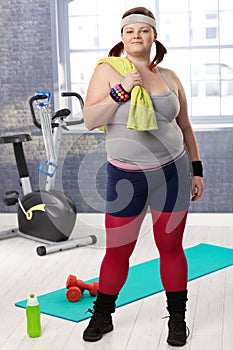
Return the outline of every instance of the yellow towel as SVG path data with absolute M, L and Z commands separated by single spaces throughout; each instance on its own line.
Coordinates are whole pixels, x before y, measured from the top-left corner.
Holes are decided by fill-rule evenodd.
M 151 99 L 149 95 L 145 89 L 139 86 L 134 86 L 131 92 L 131 99 L 129 115 L 127 123 L 127 128 L 142 131 L 150 130 L 154 130 L 158 129 L 158 127 L 155 113 Z M 126 58 L 120 57 L 110 57 L 106 58 L 103 58 L 98 61 L 97 66 L 102 63 L 107 63 L 111 65 L 116 71 L 124 77 L 128 73 L 136 70 L 136 66 Z M 104 131 L 104 126 L 99 129 Z

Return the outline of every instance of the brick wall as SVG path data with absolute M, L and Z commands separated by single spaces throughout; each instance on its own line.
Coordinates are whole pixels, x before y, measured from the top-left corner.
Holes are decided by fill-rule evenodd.
M 2 0 L 0 3 L 0 12 L 1 16 L 0 25 L 0 130 L 0 136 L 11 134 L 24 133 L 32 134 L 35 130 L 29 112 L 29 99 L 37 91 L 53 91 L 52 61 L 51 44 L 50 13 L 50 4 L 49 0 Z M 19 187 L 15 165 L 12 145 L 0 145 L 0 174 L 2 180 L 0 186 L 0 196 L 5 190 L 12 189 L 20 189 Z M 43 155 L 43 146 L 41 137 L 37 137 L 25 146 L 33 183 L 36 183 L 37 179 L 35 176 L 34 164 L 39 162 Z M 0 211 L 13 211 L 17 209 L 13 208 L 5 208 L 1 201 Z

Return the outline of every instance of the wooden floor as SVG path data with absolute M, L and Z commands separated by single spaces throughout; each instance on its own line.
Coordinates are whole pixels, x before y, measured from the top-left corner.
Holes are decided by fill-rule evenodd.
M 0 331 L 0 350 L 90 350 L 155 350 L 176 349 L 166 344 L 167 330 L 167 319 L 162 318 L 167 315 L 164 293 L 160 293 L 117 309 L 114 315 L 114 331 L 104 336 L 102 340 L 96 343 L 87 343 L 82 340 L 82 333 L 89 320 L 78 323 L 68 321 L 45 315 L 41 315 L 43 333 L 41 337 L 36 339 L 30 339 L 26 333 L 26 321 L 25 310 L 14 306 L 15 302 L 26 298 L 29 293 L 33 292 L 39 295 L 64 287 L 67 276 L 71 273 L 76 275 L 85 280 L 89 279 L 98 275 L 99 266 L 104 253 L 104 238 L 103 219 L 102 215 L 83 214 L 77 218 L 77 232 L 73 237 L 80 237 L 95 233 L 99 239 L 95 246 L 84 247 L 40 257 L 34 252 L 39 243 L 18 237 L 0 241 Z M 189 283 L 189 296 L 187 316 L 187 321 L 191 334 L 186 345 L 181 349 L 188 350 L 233 350 L 233 266 L 203 277 Z M 194 220 L 189 219 L 186 229 L 184 244 L 185 248 L 195 245 L 201 242 L 219 245 L 226 247 L 233 247 L 233 221 L 225 218 L 208 217 L 203 221 L 196 216 Z M 141 231 L 141 236 L 131 260 L 132 265 L 157 257 L 158 253 L 153 243 L 150 227 L 150 219 L 146 218 Z M 0 230 L 15 226 L 16 220 L 14 214 L 5 214 L 2 220 L 0 215 Z

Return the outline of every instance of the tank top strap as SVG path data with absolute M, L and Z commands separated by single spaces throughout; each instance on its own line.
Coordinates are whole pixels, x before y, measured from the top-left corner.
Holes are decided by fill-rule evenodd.
M 159 72 L 160 72 L 164 79 L 171 91 L 172 89 L 173 91 L 173 87 L 170 82 L 164 71 L 161 67 L 158 67 Z

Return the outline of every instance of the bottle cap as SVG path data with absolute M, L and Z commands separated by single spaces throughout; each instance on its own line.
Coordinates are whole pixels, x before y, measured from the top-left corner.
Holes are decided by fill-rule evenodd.
M 36 294 L 31 293 L 33 294 L 30 294 L 28 299 L 27 302 L 27 306 L 38 306 L 39 304 L 36 296 L 34 295 Z

